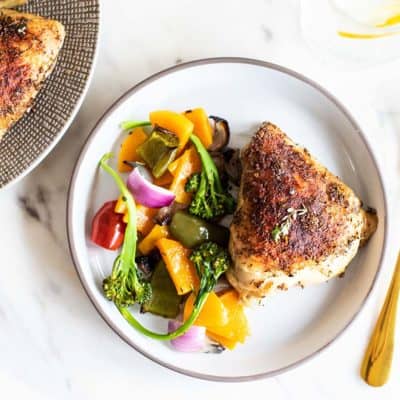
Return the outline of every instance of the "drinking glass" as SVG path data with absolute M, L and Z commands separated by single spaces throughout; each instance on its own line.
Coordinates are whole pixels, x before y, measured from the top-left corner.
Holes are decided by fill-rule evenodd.
M 327 62 L 335 61 L 335 65 L 342 64 L 358 67 L 367 67 L 394 60 L 400 56 L 400 0 L 301 0 L 300 7 L 300 23 L 303 36 L 310 48 Z

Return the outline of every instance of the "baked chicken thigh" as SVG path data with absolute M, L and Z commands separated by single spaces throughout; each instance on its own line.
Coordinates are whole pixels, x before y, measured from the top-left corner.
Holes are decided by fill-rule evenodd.
M 64 27 L 59 22 L 28 14 L 6 9 L 0 9 L 0 139 L 6 132 L 30 107 L 44 80 L 51 72 L 54 66 L 65 36 Z
M 323 282 L 343 273 L 361 245 L 367 240 L 376 229 L 377 219 L 375 213 L 363 211 L 361 202 L 354 192 L 311 156 L 307 150 L 296 145 L 277 127 L 270 123 L 263 123 L 241 155 L 243 171 L 241 181 L 238 205 L 231 225 L 230 250 L 234 265 L 227 273 L 228 280 L 238 291 L 244 300 L 259 299 L 278 289 L 286 290 L 290 287 L 298 285 L 302 287 L 310 284 Z

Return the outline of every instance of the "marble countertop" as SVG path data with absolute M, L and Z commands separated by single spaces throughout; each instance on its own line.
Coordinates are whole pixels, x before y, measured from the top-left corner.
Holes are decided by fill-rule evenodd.
M 1 239 L 0 322 L 0 388 L 5 399 L 113 399 L 144 394 L 149 398 L 197 399 L 222 397 L 229 391 L 229 397 L 236 400 L 257 392 L 271 399 L 328 399 L 353 398 L 393 400 L 400 397 L 400 345 L 396 351 L 391 380 L 385 387 L 379 389 L 368 387 L 359 377 L 359 367 L 363 352 L 385 294 L 396 255 L 396 226 L 390 226 L 390 248 L 373 294 L 354 323 L 332 346 L 311 361 L 285 374 L 261 381 L 237 384 L 205 382 L 181 376 L 155 365 L 131 349 L 114 334 L 96 313 L 80 284 L 70 258 L 66 239 L 65 218 L 66 195 L 74 162 L 89 131 L 111 102 L 133 85 L 149 75 L 169 66 L 194 59 L 219 56 L 238 56 L 256 58 L 283 64 L 304 73 L 328 87 L 351 95 L 354 107 L 369 103 L 359 117 L 374 118 L 379 125 L 370 125 L 369 137 L 379 159 L 387 185 L 392 221 L 400 221 L 395 200 L 399 198 L 400 95 L 396 95 L 400 80 L 400 61 L 361 70 L 347 70 L 325 62 L 309 51 L 301 36 L 298 18 L 298 1 L 256 0 L 249 2 L 229 0 L 195 2 L 178 0 L 137 2 L 123 0 L 104 0 L 102 6 L 102 29 L 97 66 L 89 92 L 79 113 L 68 132 L 52 153 L 26 178 L 1 192 L 0 201 Z

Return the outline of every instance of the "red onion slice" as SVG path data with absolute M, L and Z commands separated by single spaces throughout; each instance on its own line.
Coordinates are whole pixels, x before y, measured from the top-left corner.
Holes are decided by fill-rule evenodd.
M 152 208 L 159 208 L 169 206 L 175 199 L 175 194 L 167 189 L 154 185 L 150 180 L 146 179 L 147 171 L 145 168 L 138 166 L 129 174 L 127 181 L 127 185 L 137 202 L 144 206 Z
M 175 339 L 171 340 L 171 345 L 177 350 L 183 352 L 199 352 L 204 348 L 206 340 L 206 331 L 204 327 L 196 326 L 192 325 L 184 334 L 180 336 Z M 181 323 L 175 320 L 170 320 L 168 323 L 168 331 L 173 332 L 181 326 Z

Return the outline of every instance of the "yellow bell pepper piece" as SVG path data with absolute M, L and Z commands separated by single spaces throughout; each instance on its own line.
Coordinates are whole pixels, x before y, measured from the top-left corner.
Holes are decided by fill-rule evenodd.
M 142 254 L 145 255 L 149 254 L 156 246 L 156 242 L 160 239 L 163 238 L 167 238 L 169 235 L 169 231 L 167 226 L 161 226 L 157 224 L 152 228 L 152 229 L 148 235 L 142 240 L 138 246 L 139 249 Z
M 226 348 L 232 350 L 235 348 L 238 342 L 235 340 L 229 339 L 225 337 L 221 336 L 218 335 L 213 333 L 208 330 L 207 329 L 206 334 L 210 339 L 211 339 L 220 344 Z
M 168 271 L 179 295 L 182 295 L 190 292 L 198 287 L 199 281 L 194 265 L 189 258 L 190 250 L 185 248 L 178 242 L 170 239 L 162 238 L 157 241 L 156 245 L 160 251 L 162 258 L 166 265 Z
M 114 211 L 119 214 L 125 214 L 127 211 L 127 207 L 125 201 L 123 201 L 122 196 L 119 196 L 115 207 Z
M 228 311 L 228 322 L 224 325 L 218 325 L 207 327 L 207 334 L 213 335 L 217 335 L 217 337 L 222 337 L 232 342 L 238 342 L 243 343 L 249 334 L 249 329 L 247 319 L 244 310 L 244 308 L 236 291 L 232 289 L 223 294 L 220 299 Z
M 173 162 L 169 164 L 168 169 L 168 170 L 172 176 L 176 174 L 175 173 L 181 161 L 181 156 L 173 161 Z
M 219 297 L 214 292 L 210 292 L 204 305 L 198 317 L 195 322 L 196 325 L 202 326 L 207 328 L 215 328 L 226 325 L 229 320 L 229 314 L 227 309 Z M 192 293 L 187 299 L 185 303 L 183 316 L 184 320 L 187 320 L 192 312 L 194 307 L 194 303 L 196 296 Z

